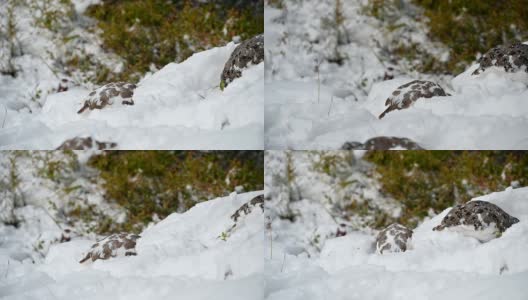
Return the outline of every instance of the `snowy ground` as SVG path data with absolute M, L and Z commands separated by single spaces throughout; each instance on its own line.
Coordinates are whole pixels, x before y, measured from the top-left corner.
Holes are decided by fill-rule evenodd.
M 528 188 L 509 189 L 475 198 L 479 200 L 488 201 L 497 205 L 510 214 L 518 218 L 520 222 L 511 227 L 499 238 L 483 243 L 472 237 L 468 237 L 452 231 L 432 231 L 433 227 L 439 224 L 450 208 L 420 224 L 414 231 L 410 250 L 403 253 L 376 254 L 374 245 L 375 235 L 365 232 L 350 232 L 345 236 L 326 240 L 319 255 L 310 255 L 292 243 L 292 239 L 282 239 L 281 235 L 292 235 L 291 228 L 280 226 L 278 222 L 272 223 L 274 236 L 272 258 L 268 250 L 266 257 L 266 282 L 265 295 L 266 299 L 304 299 L 480 299 L 525 299 L 528 292 L 528 256 L 526 249 L 528 242 Z
M 115 105 L 103 110 L 96 110 L 77 114 L 91 90 L 81 88 L 73 88 L 68 91 L 49 95 L 39 113 L 31 113 L 8 111 L 5 127 L 0 132 L 0 148 L 53 149 L 69 138 L 90 136 L 100 141 L 111 141 L 117 143 L 119 149 L 263 149 L 263 117 L 262 113 L 264 88 L 263 79 L 263 63 L 244 70 L 242 78 L 236 80 L 223 91 L 219 90 L 220 75 L 225 63 L 236 46 L 231 42 L 229 45 L 198 53 L 179 64 L 174 63 L 151 75 L 147 75 L 139 84 L 134 93 L 134 106 Z
M 0 298 L 7 299 L 181 299 L 261 299 L 263 295 L 263 272 L 264 262 L 262 258 L 264 250 L 262 212 L 259 208 L 239 220 L 237 225 L 224 240 L 220 237 L 231 228 L 233 222 L 230 217 L 240 206 L 263 192 L 253 192 L 242 194 L 233 193 L 229 196 L 212 200 L 198 204 L 188 211 L 181 214 L 174 213 L 162 221 L 142 232 L 136 247 L 138 256 L 119 257 L 109 260 L 99 260 L 92 263 L 79 264 L 79 260 L 95 241 L 83 239 L 73 239 L 72 241 L 51 246 L 48 253 L 42 263 L 32 264 L 30 260 L 19 260 L 4 250 L 10 239 L 5 237 L 0 248 Z
M 196 54 L 180 64 L 173 63 L 152 74 L 146 74 L 135 91 L 134 106 L 115 105 L 101 111 L 93 111 L 77 114 L 89 93 L 97 87 L 93 82 L 102 67 L 117 73 L 123 69 L 123 61 L 114 54 L 106 52 L 101 48 L 102 42 L 92 20 L 82 14 L 88 5 L 101 2 L 97 0 L 75 0 L 70 8 L 58 0 L 35 0 L 34 2 L 55 12 L 74 14 L 74 18 L 58 17 L 58 31 L 37 25 L 40 19 L 39 10 L 24 4 L 11 5 L 17 1 L 0 3 L 0 33 L 8 27 L 9 8 L 14 7 L 12 15 L 16 24 L 16 35 L 13 39 L 0 38 L 0 136 L 0 149 L 56 149 L 66 140 L 77 137 L 90 137 L 101 142 L 116 142 L 119 149 L 262 149 L 264 126 L 263 112 L 264 92 L 264 64 L 253 66 L 243 71 L 243 76 L 231 84 L 222 92 L 219 87 L 220 76 L 225 64 L 236 45 L 233 43 Z M 63 79 L 67 81 L 68 91 L 57 93 Z M 9 69 L 9 64 L 16 72 L 16 77 L 3 72 Z M 79 60 L 83 66 L 69 66 L 70 60 Z
M 432 43 L 427 38 L 427 28 L 404 15 L 400 16 L 393 31 L 383 30 L 383 24 L 374 18 L 365 15 L 361 8 L 367 1 L 359 0 L 343 1 L 342 9 L 345 20 L 341 26 L 330 26 L 335 7 L 335 1 L 285 1 L 285 8 L 281 10 L 266 6 L 265 11 L 266 40 L 265 143 L 267 149 L 338 149 L 346 142 L 364 142 L 368 139 L 379 136 L 407 137 L 427 149 L 525 149 L 528 145 L 528 137 L 525 132 L 528 122 L 525 116 L 528 111 L 528 105 L 524 101 L 528 96 L 528 77 L 526 73 L 506 74 L 499 70 L 490 70 L 478 76 L 468 76 L 478 65 L 473 66 L 464 73 L 453 78 L 449 76 L 421 74 L 410 70 L 409 63 L 402 60 L 394 61 L 387 53 L 388 48 L 397 38 L 409 44 L 417 43 L 426 47 L 426 51 L 441 61 L 449 58 L 449 52 L 444 46 Z M 414 79 L 433 80 L 445 88 L 453 97 L 437 97 L 418 102 L 411 108 L 391 113 L 381 120 L 377 118 L 384 110 L 385 101 L 395 88 Z M 342 65 L 334 63 L 337 55 L 345 58 Z M 410 14 L 417 13 L 409 6 Z

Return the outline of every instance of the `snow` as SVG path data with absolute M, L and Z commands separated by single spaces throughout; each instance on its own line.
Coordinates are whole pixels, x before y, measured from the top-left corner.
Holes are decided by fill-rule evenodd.
M 118 257 L 107 260 L 98 260 L 89 264 L 79 264 L 79 260 L 96 240 L 76 239 L 69 242 L 52 245 L 43 262 L 35 264 L 20 261 L 0 251 L 0 296 L 4 299 L 70 299 L 74 297 L 81 299 L 160 299 L 171 298 L 194 299 L 259 299 L 263 297 L 262 273 L 264 266 L 262 255 L 264 251 L 262 213 L 260 209 L 256 209 L 243 220 L 225 241 L 219 238 L 220 234 L 231 228 L 233 222 L 229 216 L 242 205 L 263 192 L 259 191 L 242 194 L 233 194 L 201 203 L 182 214 L 174 213 L 155 225 L 143 231 L 136 244 L 137 256 Z M 1 243 L 0 249 L 5 248 L 5 243 Z
M 504 232 L 500 237 L 481 244 L 478 239 L 449 230 L 433 231 L 433 227 L 439 224 L 450 208 L 418 225 L 409 243 L 411 247 L 405 252 L 379 255 L 375 251 L 375 237 L 372 233 L 357 231 L 349 233 L 345 236 L 326 240 L 319 255 L 311 257 L 290 254 L 288 250 L 292 243 L 286 239 L 281 239 L 280 236 L 289 233 L 275 229 L 274 233 L 276 237 L 273 243 L 273 258 L 266 254 L 266 299 L 444 299 L 448 297 L 455 299 L 524 299 L 528 289 L 525 283 L 528 279 L 528 255 L 525 249 L 528 244 L 528 187 L 514 189 L 509 188 L 504 191 L 478 197 L 472 200 L 490 201 L 521 221 Z
M 445 46 L 432 43 L 427 37 L 427 28 L 403 15 L 397 18 L 399 26 L 392 32 L 386 32 L 379 21 L 364 14 L 360 8 L 366 1 L 352 0 L 343 5 L 344 24 L 338 29 L 328 29 L 321 24 L 333 14 L 335 1 L 285 1 L 285 8 L 281 10 L 265 6 L 266 71 L 265 138 L 266 149 L 294 149 L 298 150 L 339 149 L 346 142 L 364 142 L 372 137 L 389 136 L 409 138 L 425 149 L 527 149 L 528 139 L 526 135 L 528 106 L 528 76 L 526 72 L 507 73 L 497 68 L 491 68 L 477 76 L 469 75 L 479 67 L 476 63 L 459 76 L 429 75 L 411 71 L 406 60 L 393 61 L 384 54 L 395 40 L 404 44 L 419 43 L 432 56 L 440 60 L 447 57 L 448 51 Z M 392 112 L 379 121 L 378 117 L 385 109 L 385 101 L 398 86 L 417 79 L 437 82 L 452 97 L 436 97 L 419 100 L 409 108 Z M 328 61 L 334 56 L 332 48 L 347 57 L 342 66 Z M 335 40 L 336 30 L 349 39 L 340 43 Z
M 66 92 L 49 95 L 40 113 L 33 114 L 9 111 L 4 129 L 0 131 L 0 148 L 47 149 L 54 149 L 67 139 L 79 136 L 91 136 L 100 141 L 110 141 L 118 143 L 118 149 L 261 149 L 264 123 L 262 112 L 264 87 L 263 80 L 263 63 L 244 70 L 243 75 L 222 91 L 218 88 L 221 73 L 225 63 L 236 46 L 233 42 L 223 47 L 219 47 L 196 54 L 180 64 L 172 63 L 152 75 L 148 75 L 139 83 L 134 93 L 134 105 L 126 106 L 115 104 L 104 109 L 77 114 L 91 90 L 80 88 L 74 88 Z

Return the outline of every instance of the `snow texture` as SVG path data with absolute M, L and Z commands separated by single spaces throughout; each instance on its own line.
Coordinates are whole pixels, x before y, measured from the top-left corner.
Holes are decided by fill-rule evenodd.
M 266 300 L 276 300 L 361 299 L 513 299 L 518 300 L 525 299 L 528 292 L 528 253 L 526 249 L 528 242 L 528 187 L 514 189 L 509 188 L 502 192 L 498 192 L 473 199 L 493 203 L 508 213 L 517 216 L 520 221 L 509 228 L 500 237 L 483 244 L 476 238 L 451 231 L 433 231 L 432 228 L 438 225 L 448 212 L 450 208 L 420 224 L 415 230 L 407 252 L 377 254 L 374 247 L 375 238 L 372 234 L 356 231 L 341 237 L 326 240 L 319 256 L 315 257 L 291 253 L 292 241 L 279 236 L 289 233 L 274 228 L 276 237 L 273 244 L 273 256 L 266 255 Z
M 335 11 L 335 1 L 285 1 L 283 10 L 265 6 L 266 87 L 265 92 L 265 149 L 325 150 L 341 148 L 345 142 L 353 141 L 362 143 L 371 138 L 381 136 L 407 138 L 426 149 L 527 149 L 528 139 L 526 134 L 528 106 L 528 74 L 521 70 L 512 73 L 506 72 L 503 67 L 490 67 L 479 75 L 470 76 L 479 66 L 478 62 L 454 78 L 450 76 L 421 74 L 410 70 L 404 60 L 392 61 L 385 48 L 398 38 L 402 43 L 423 45 L 430 54 L 442 62 L 450 55 L 446 47 L 432 42 L 427 38 L 427 28 L 404 15 L 398 16 L 394 32 L 385 32 L 379 20 L 365 15 L 361 8 L 367 1 L 352 0 L 343 2 L 342 9 L 344 21 L 341 27 L 328 25 Z M 414 80 L 429 80 L 441 85 L 451 97 L 433 97 L 423 101 L 417 101 L 408 109 L 391 112 L 379 121 L 378 116 L 386 109 L 385 102 L 397 88 Z M 414 11 L 408 1 L 398 1 L 410 11 Z M 340 62 L 335 53 L 345 57 Z
M 263 299 L 263 233 L 262 210 L 254 210 L 243 218 L 238 220 L 237 230 L 225 239 L 220 239 L 220 234 L 233 226 L 233 220 L 229 217 L 244 204 L 262 193 L 262 191 L 243 194 L 233 194 L 198 204 L 183 214 L 173 213 L 157 224 L 143 231 L 136 245 L 137 256 L 120 256 L 107 260 L 97 260 L 92 263 L 79 264 L 79 260 L 83 254 L 95 241 L 76 238 L 69 242 L 52 245 L 42 263 L 32 264 L 5 254 L 4 248 L 11 246 L 9 240 L 0 243 L 0 298 L 5 299 L 90 299 L 227 299 Z
M 27 113 L 8 110 L 4 128 L 0 130 L 0 149 L 23 148 L 55 149 L 67 139 L 78 137 L 91 137 L 97 140 L 116 142 L 119 149 L 263 149 L 263 110 L 263 63 L 250 67 L 243 71 L 242 77 L 232 83 L 222 92 L 219 88 L 219 78 L 225 63 L 236 45 L 231 43 L 226 46 L 212 49 L 196 54 L 180 64 L 172 63 L 155 73 L 147 76 L 141 80 L 134 91 L 134 105 L 112 105 L 103 110 L 95 110 L 77 114 L 91 91 L 80 87 L 73 88 L 65 92 L 48 95 L 40 113 Z

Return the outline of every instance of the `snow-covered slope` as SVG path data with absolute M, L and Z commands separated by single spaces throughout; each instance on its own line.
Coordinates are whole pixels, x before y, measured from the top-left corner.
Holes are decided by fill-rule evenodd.
M 265 11 L 266 37 L 265 144 L 267 149 L 291 149 L 304 150 L 341 148 L 345 142 L 364 142 L 371 138 L 382 136 L 409 138 L 425 149 L 524 149 L 528 148 L 527 121 L 528 73 L 507 74 L 499 69 L 489 70 L 478 76 L 469 76 L 479 65 L 477 64 L 455 78 L 451 76 L 422 74 L 411 69 L 406 59 L 390 57 L 390 46 L 399 43 L 408 46 L 414 44 L 424 47 L 429 56 L 444 62 L 449 56 L 449 49 L 430 41 L 427 37 L 427 27 L 404 14 L 396 17 L 392 31 L 382 29 L 387 25 L 366 14 L 362 8 L 368 2 L 363 0 L 342 1 L 341 13 L 344 20 L 340 26 L 332 25 L 337 1 L 286 1 L 282 10 L 266 6 Z M 377 118 L 386 108 L 384 104 L 391 93 L 399 86 L 416 79 L 429 80 L 439 84 L 453 97 L 436 97 L 423 101 L 419 100 L 409 109 L 391 112 L 381 120 Z M 407 1 L 398 1 L 410 15 L 417 14 L 419 10 Z M 335 63 L 336 52 L 343 56 L 342 64 Z
M 233 220 L 229 217 L 239 208 L 263 191 L 240 194 L 234 193 L 227 197 L 219 198 L 198 204 L 183 214 L 174 213 L 162 221 L 142 232 L 136 246 L 137 256 L 118 257 L 111 259 L 79 264 L 79 260 L 95 241 L 78 239 L 52 246 L 42 264 L 32 264 L 28 261 L 19 261 L 0 252 L 0 298 L 5 299 L 198 299 L 261 299 L 263 295 L 263 219 L 262 209 L 256 208 L 243 218 L 239 218 L 235 230 L 228 231 L 233 225 Z M 228 235 L 222 234 L 229 231 Z
M 139 83 L 134 95 L 135 106 L 115 104 L 102 110 L 95 110 L 77 114 L 90 90 L 82 88 L 73 88 L 66 92 L 49 95 L 41 111 L 33 114 L 8 110 L 4 128 L 0 130 L 0 148 L 5 149 L 22 148 L 55 149 L 69 138 L 91 136 L 97 140 L 117 142 L 118 149 L 263 149 L 263 95 L 264 91 L 263 74 L 264 64 L 253 66 L 243 71 L 243 76 L 231 84 L 222 92 L 219 87 L 220 75 L 225 63 L 236 46 L 233 42 L 226 46 L 212 49 L 194 55 L 180 64 L 172 63 L 152 75 L 148 75 Z
M 288 244 L 282 243 L 275 243 L 273 259 L 267 258 L 266 281 L 266 299 L 397 299 L 525 299 L 528 292 L 528 255 L 526 251 L 528 244 L 528 187 L 515 189 L 509 188 L 502 192 L 497 192 L 474 199 L 492 202 L 521 221 L 503 232 L 501 237 L 482 244 L 477 239 L 451 231 L 433 231 L 450 209 L 446 210 L 421 224 L 414 230 L 410 249 L 404 253 L 376 254 L 374 247 L 375 236 L 365 233 L 353 232 L 341 237 L 326 241 L 319 257 L 311 258 L 302 253 L 296 256 L 287 251 Z

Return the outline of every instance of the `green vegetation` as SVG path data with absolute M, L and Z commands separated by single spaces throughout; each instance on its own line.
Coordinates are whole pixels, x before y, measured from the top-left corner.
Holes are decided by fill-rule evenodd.
M 125 1 L 106 1 L 101 5 L 90 6 L 86 14 L 98 20 L 98 27 L 102 30 L 103 46 L 114 52 L 125 60 L 125 66 L 123 72 L 116 74 L 109 72 L 99 77 L 96 81 L 120 80 L 137 81 L 142 75 L 153 67 L 160 68 L 171 62 L 181 62 L 194 53 L 216 46 L 224 45 L 236 36 L 246 39 L 264 31 L 262 7 L 258 5 L 259 1 L 245 1 L 243 6 L 232 3 L 237 1 L 214 1 L 206 3 L 188 0 L 129 0 Z
M 453 205 L 467 202 L 474 197 L 505 189 L 515 181 L 521 186 L 528 186 L 528 153 L 524 152 L 496 151 L 371 151 L 366 154 L 365 159 L 375 164 L 377 171 L 381 176 L 379 179 L 382 185 L 382 191 L 390 195 L 403 204 L 403 212 L 401 217 L 398 221 L 403 224 L 412 226 L 428 215 L 430 209 L 437 213 Z
M 519 39 L 523 40 L 528 38 L 528 6 L 525 0 L 484 1 L 478 0 L 453 0 L 449 1 L 437 0 L 412 0 L 413 3 L 423 8 L 423 15 L 428 18 L 429 34 L 433 40 L 441 42 L 451 49 L 449 61 L 445 63 L 429 59 L 427 62 L 427 54 L 416 45 L 397 45 L 394 55 L 411 60 L 418 59 L 422 62 L 415 67 L 421 72 L 459 74 L 475 59 L 478 53 L 484 53 L 491 48 L 514 39 Z M 370 0 L 366 9 L 367 13 L 387 23 L 388 30 L 393 30 L 400 26 L 406 26 L 399 23 L 397 16 L 405 9 L 400 0 Z M 419 22 L 421 17 L 417 17 Z
M 232 192 L 238 187 L 242 187 L 246 191 L 263 189 L 263 153 L 259 151 L 221 151 L 209 152 L 187 151 L 113 151 L 94 156 L 90 159 L 89 164 L 100 171 L 100 176 L 104 181 L 103 186 L 106 192 L 105 198 L 109 201 L 114 201 L 127 210 L 127 222 L 117 230 L 138 231 L 145 225 L 152 221 L 155 214 L 161 219 L 173 212 L 183 212 L 200 202 L 216 197 L 225 196 Z M 106 224 L 105 230 L 116 231 L 115 224 Z

